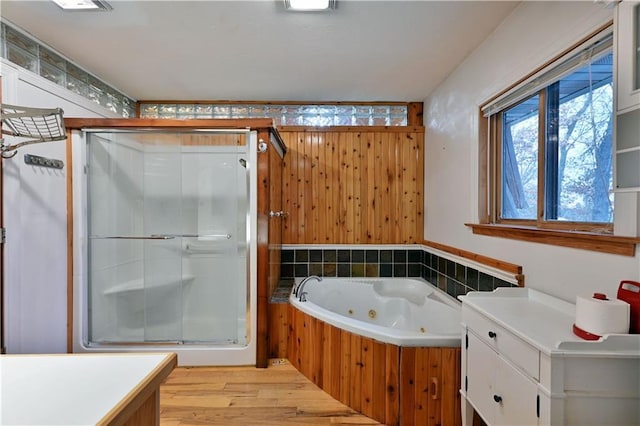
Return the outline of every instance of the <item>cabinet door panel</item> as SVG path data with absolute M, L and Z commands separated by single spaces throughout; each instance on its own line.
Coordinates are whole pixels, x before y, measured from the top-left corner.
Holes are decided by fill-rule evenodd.
M 640 24 L 634 21 L 639 20 L 638 15 L 638 8 L 640 1 L 627 1 L 617 4 L 616 23 L 616 35 L 617 43 L 616 50 L 617 72 L 617 110 L 620 111 L 640 105 L 640 77 L 636 74 L 640 72 L 640 68 L 638 68 L 638 62 L 640 62 L 640 53 L 637 48 L 640 47 L 640 35 L 637 31 Z
M 494 392 L 501 400 L 497 405 L 496 425 L 514 426 L 517 425 L 537 425 L 538 421 L 536 405 L 537 395 L 537 385 L 504 360 L 498 357 L 496 364 L 495 375 L 495 385 Z
M 468 388 L 467 391 L 467 399 L 471 402 L 475 409 L 483 418 L 489 424 L 493 424 L 495 420 L 494 415 L 496 404 L 493 399 L 493 384 L 496 365 L 497 355 L 489 346 L 484 343 L 472 332 L 468 332 L 467 365 L 466 371 Z

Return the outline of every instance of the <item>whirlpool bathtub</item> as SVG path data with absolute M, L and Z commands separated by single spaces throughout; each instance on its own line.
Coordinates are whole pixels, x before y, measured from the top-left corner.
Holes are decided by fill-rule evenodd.
M 461 338 L 460 325 L 460 304 L 452 297 L 426 281 L 418 278 L 325 278 L 320 281 L 312 279 L 305 284 L 304 289 L 306 301 L 301 301 L 292 293 L 289 300 L 294 307 L 311 316 L 339 328 L 364 337 L 399 346 L 440 347 L 459 347 Z

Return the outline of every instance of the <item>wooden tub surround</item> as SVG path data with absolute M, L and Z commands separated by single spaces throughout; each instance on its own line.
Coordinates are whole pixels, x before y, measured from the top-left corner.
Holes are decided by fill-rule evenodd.
M 330 395 L 344 404 L 381 423 L 388 425 L 461 425 L 459 389 L 460 378 L 460 348 L 430 347 L 402 347 L 377 341 L 340 329 L 306 314 L 289 304 L 287 310 L 289 328 L 287 351 L 289 361 L 305 376 Z

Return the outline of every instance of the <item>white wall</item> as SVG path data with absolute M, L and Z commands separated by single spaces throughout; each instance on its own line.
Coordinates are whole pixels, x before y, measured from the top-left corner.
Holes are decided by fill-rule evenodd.
M 19 149 L 17 155 L 11 159 L 3 160 L 4 216 L 7 238 L 5 249 L 5 315 L 4 322 L 7 353 L 66 353 L 67 335 L 67 238 L 66 175 L 68 171 L 65 155 L 65 141 L 26 146 Z M 113 114 L 83 98 L 64 89 L 43 78 L 1 59 L 2 103 L 22 106 L 49 108 L 62 107 L 65 117 L 116 117 Z M 63 170 L 58 170 L 26 165 L 22 157 L 28 153 L 66 161 Z
M 431 240 L 524 266 L 527 287 L 534 288 L 573 302 L 577 295 L 588 295 L 599 290 L 615 297 L 617 286 L 622 279 L 640 280 L 640 256 L 627 257 L 499 238 L 474 235 L 463 223 L 478 223 L 478 108 L 487 100 L 612 19 L 613 11 L 602 4 L 591 2 L 523 2 L 495 31 L 480 47 L 473 52 L 425 102 L 426 149 L 425 156 L 425 239 Z

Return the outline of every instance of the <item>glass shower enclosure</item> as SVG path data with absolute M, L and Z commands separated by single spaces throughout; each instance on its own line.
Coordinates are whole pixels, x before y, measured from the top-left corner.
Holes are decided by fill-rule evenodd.
M 212 130 L 188 131 L 97 129 L 86 132 L 86 291 L 85 346 L 102 347 L 136 345 L 177 345 L 244 347 L 250 344 L 250 202 L 249 131 L 220 131 Z

